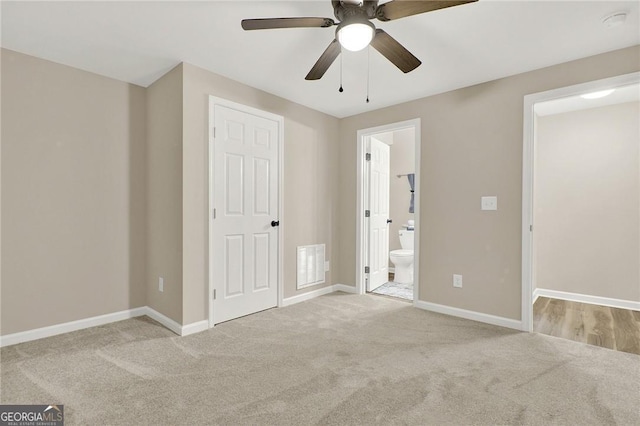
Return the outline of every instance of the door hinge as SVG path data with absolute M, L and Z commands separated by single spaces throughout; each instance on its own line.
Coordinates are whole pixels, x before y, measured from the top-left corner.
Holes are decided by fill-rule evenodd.
M 216 219 L 216 209 L 214 208 L 212 212 L 213 219 Z
M 370 217 L 370 210 L 365 210 L 365 217 L 368 217 L 366 218 Z
M 216 300 L 216 289 L 214 289 L 213 292 L 213 300 Z
M 216 137 L 216 127 L 213 127 L 213 136 L 215 140 Z
M 534 231 L 533 230 L 533 225 L 530 225 L 530 232 Z
M 364 271 L 366 273 L 370 273 L 370 268 L 369 266 L 365 266 Z
M 366 153 L 365 156 L 365 160 L 367 161 L 371 161 L 371 153 Z

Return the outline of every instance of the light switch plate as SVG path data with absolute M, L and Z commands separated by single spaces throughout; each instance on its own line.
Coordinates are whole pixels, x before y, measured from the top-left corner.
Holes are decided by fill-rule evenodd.
M 482 197 L 481 198 L 481 210 L 497 210 L 497 196 L 484 196 Z
M 462 275 L 456 274 L 454 274 L 453 277 L 453 287 L 460 288 L 462 288 Z

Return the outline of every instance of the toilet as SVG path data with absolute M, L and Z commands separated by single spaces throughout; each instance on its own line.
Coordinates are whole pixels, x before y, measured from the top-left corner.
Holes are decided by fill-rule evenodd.
M 395 269 L 393 281 L 398 283 L 405 284 L 413 283 L 414 239 L 414 230 L 408 230 L 404 229 L 399 231 L 399 238 L 402 249 L 394 250 L 390 251 L 390 259 L 393 264 Z

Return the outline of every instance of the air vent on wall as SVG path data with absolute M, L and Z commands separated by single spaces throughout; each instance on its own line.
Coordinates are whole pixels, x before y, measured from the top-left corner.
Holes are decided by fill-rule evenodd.
M 315 285 L 320 284 L 325 282 L 325 270 L 324 266 L 325 262 L 325 244 L 317 244 L 319 245 L 297 246 L 297 287 L 298 289 Z

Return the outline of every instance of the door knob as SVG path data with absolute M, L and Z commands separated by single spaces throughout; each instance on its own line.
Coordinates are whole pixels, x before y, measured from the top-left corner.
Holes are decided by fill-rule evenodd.
M 271 221 L 271 225 L 272 227 L 276 227 L 279 226 L 279 221 Z
M 388 219 L 387 218 L 386 223 L 390 224 L 388 223 L 392 223 L 392 219 Z

